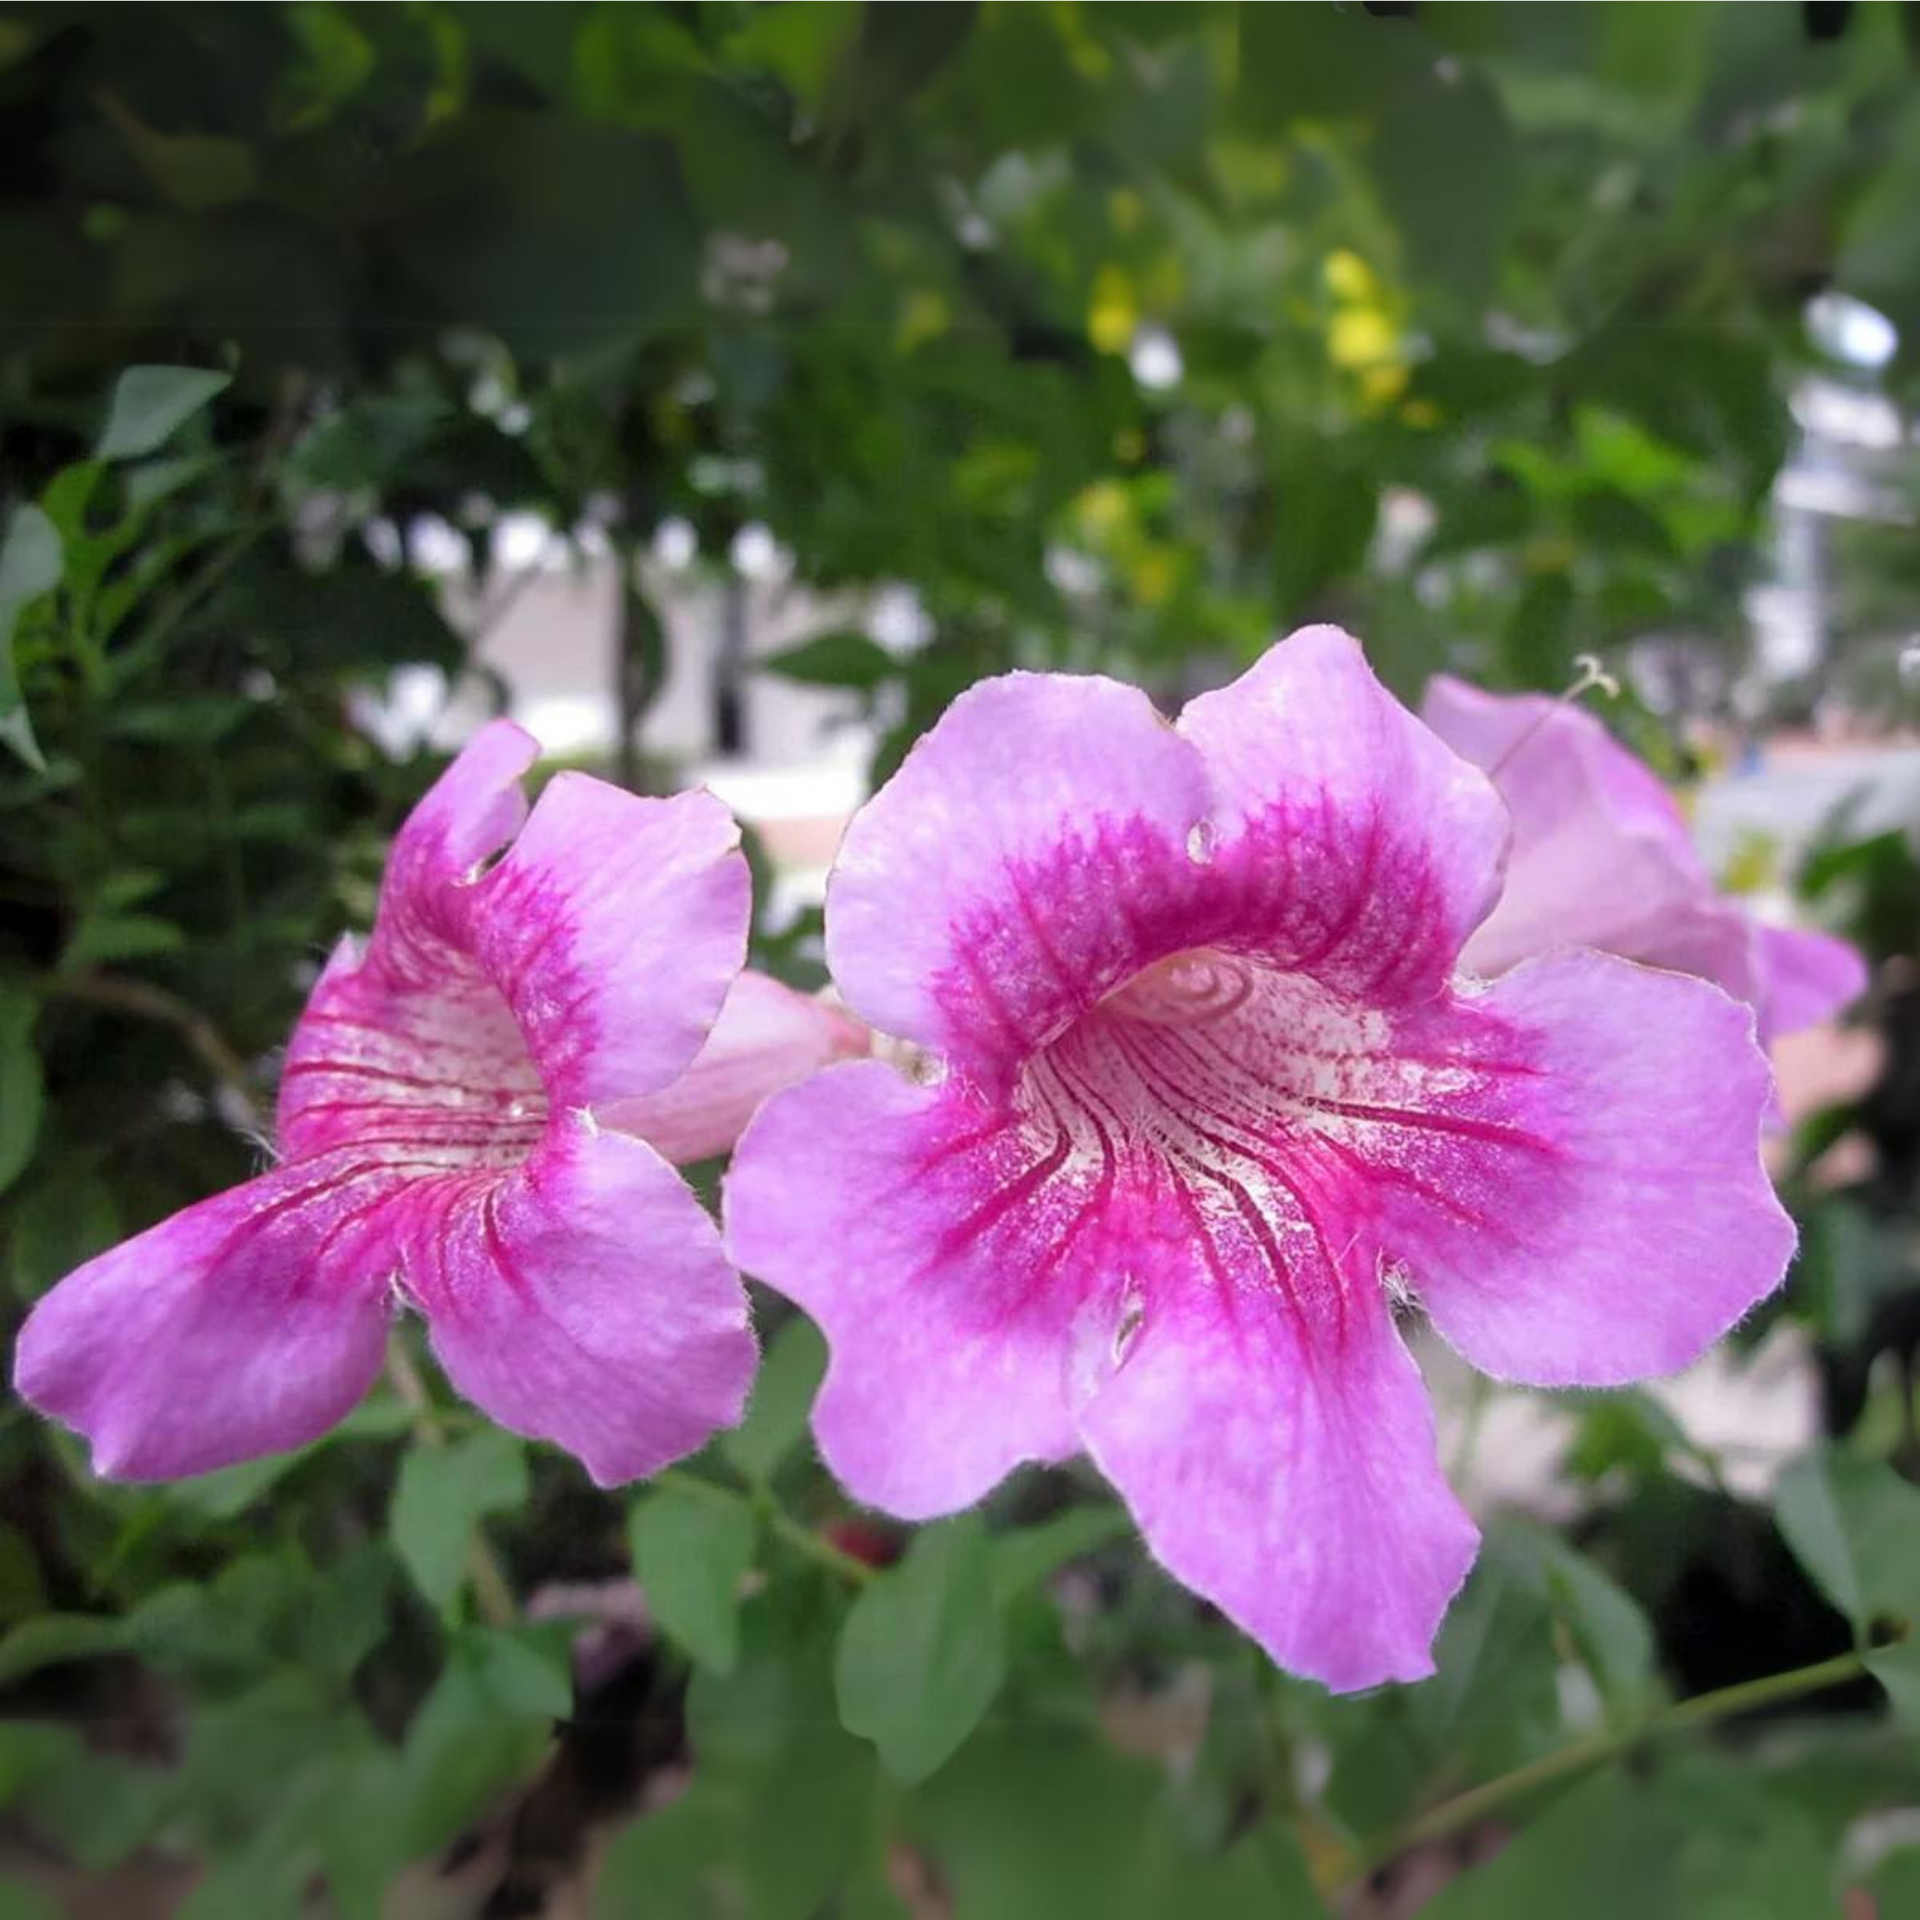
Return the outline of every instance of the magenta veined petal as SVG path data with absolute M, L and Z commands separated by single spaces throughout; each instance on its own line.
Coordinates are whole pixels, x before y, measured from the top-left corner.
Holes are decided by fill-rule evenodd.
M 1683 1365 L 1780 1280 L 1793 1238 L 1758 1162 L 1769 1077 L 1747 1010 L 1704 983 L 1586 954 L 1521 968 L 1489 989 L 1454 969 L 1499 894 L 1509 819 L 1490 782 L 1383 692 L 1349 637 L 1318 628 L 1293 637 L 1170 729 L 1109 683 L 1017 675 L 959 702 L 852 826 L 828 896 L 828 953 L 850 1001 L 924 1050 L 911 1078 L 880 1062 L 839 1067 L 769 1099 L 737 1148 L 724 1208 L 733 1257 L 817 1318 L 832 1350 L 815 1424 L 826 1457 L 856 1495 L 915 1518 L 968 1504 L 1015 1464 L 1087 1449 L 1128 1500 L 1153 1551 L 1291 1667 L 1341 1689 L 1418 1676 L 1476 1539 L 1434 1461 L 1431 1417 L 1392 1320 L 1416 1296 L 1467 1354 L 1516 1377 L 1610 1381 Z
M 1584 946 L 1708 979 L 1755 1008 L 1763 1041 L 1833 1017 L 1864 989 L 1866 968 L 1854 950 L 1830 936 L 1771 928 L 1754 920 L 1741 903 L 1717 890 L 1670 792 L 1590 712 L 1541 695 L 1493 695 L 1441 674 L 1427 688 L 1421 715 L 1458 753 L 1488 772 L 1514 816 L 1513 849 L 1501 898 L 1461 954 L 1466 967 L 1493 976 L 1537 954 Z
M 457 758 L 397 834 L 372 935 L 337 947 L 290 1038 L 279 1103 L 280 1164 L 256 1181 L 189 1209 L 71 1274 L 37 1306 L 22 1333 L 16 1379 L 25 1398 L 89 1436 L 100 1473 L 138 1479 L 190 1473 L 313 1440 L 352 1407 L 378 1369 L 395 1300 L 418 1306 L 455 1383 L 507 1427 L 569 1447 L 604 1482 L 646 1474 L 739 1417 L 757 1355 L 742 1291 L 706 1213 L 651 1147 L 600 1125 L 598 1109 L 666 1095 L 698 1055 L 741 968 L 750 886 L 732 817 L 709 793 L 641 799 L 575 773 L 556 776 L 529 812 L 518 783 L 538 751 L 521 729 L 498 721 Z

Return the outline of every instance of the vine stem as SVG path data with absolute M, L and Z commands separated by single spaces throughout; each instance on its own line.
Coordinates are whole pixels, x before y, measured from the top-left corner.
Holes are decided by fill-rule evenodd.
M 185 1000 L 145 980 L 103 973 L 86 973 L 49 982 L 47 992 L 59 998 L 112 1011 L 171 1028 L 215 1077 L 244 1127 L 257 1131 L 261 1118 L 247 1063 L 209 1019 Z
M 873 1580 L 877 1569 L 837 1547 L 770 1501 L 676 1468 L 666 1468 L 654 1476 L 654 1484 L 673 1487 L 710 1503 L 747 1507 L 763 1515 L 775 1536 L 806 1558 L 860 1587 Z
M 1721 1688 L 1672 1705 L 1631 1727 L 1599 1732 L 1549 1753 L 1439 1803 L 1379 1839 L 1360 1848 L 1345 1875 L 1349 1884 L 1385 1865 L 1413 1847 L 1454 1835 L 1543 1787 L 1624 1757 L 1646 1744 L 1692 1732 L 1752 1709 L 1792 1700 L 1859 1677 L 1869 1672 L 1863 1652 L 1851 1651 L 1817 1663 Z
M 447 1443 L 446 1424 L 434 1404 L 401 1334 L 397 1330 L 389 1340 L 384 1371 L 396 1394 L 412 1415 L 416 1432 L 423 1443 L 436 1448 Z M 519 1614 L 510 1584 L 482 1531 L 476 1526 L 469 1549 L 469 1571 L 479 1612 L 486 1624 L 500 1629 L 514 1625 Z

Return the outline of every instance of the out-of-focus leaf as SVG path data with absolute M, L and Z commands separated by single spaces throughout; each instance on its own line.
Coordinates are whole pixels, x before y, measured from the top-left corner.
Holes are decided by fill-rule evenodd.
M 572 1702 L 565 1661 L 547 1642 L 519 1634 L 477 1629 L 464 1632 L 451 1643 L 446 1666 L 407 1730 L 400 1784 L 405 1855 L 412 1858 L 446 1845 L 501 1792 L 530 1774 L 550 1746 L 555 1724 Z
M 1776 1520 L 1797 1560 L 1835 1607 L 1849 1619 L 1862 1646 L 1869 1649 L 1867 1664 L 1884 1685 L 1897 1713 L 1910 1724 L 1920 1723 L 1920 1491 L 1884 1464 L 1827 1447 L 1796 1460 L 1782 1477 L 1776 1498 Z
M 11 1805 L 23 1792 L 74 1762 L 84 1753 L 84 1744 L 75 1728 L 59 1723 L 17 1719 L 0 1720 L 0 1807 Z
M 9 1186 L 30 1160 L 39 1134 L 44 1104 L 43 1076 L 33 1036 L 39 1009 L 38 998 L 20 986 L 0 983 L 0 1192 Z
M 1075 1560 L 1133 1532 L 1133 1522 L 1123 1508 L 1109 1504 L 1085 1504 L 1069 1508 L 1037 1524 L 995 1535 L 991 1543 L 993 1591 L 1002 1606 L 1037 1586 Z
M 81 917 L 60 957 L 63 971 L 74 974 L 92 968 L 181 950 L 187 944 L 185 931 L 175 923 L 150 914 L 103 912 L 88 912 Z
M 90 1874 L 113 1868 L 151 1839 L 178 1799 L 179 1783 L 167 1769 L 134 1762 L 121 1755 L 86 1751 L 45 1778 L 26 1795 L 22 1810 L 28 1822 Z
M 881 684 L 898 670 L 893 657 L 867 636 L 852 632 L 837 632 L 816 637 L 757 663 L 762 671 L 807 684 L 850 687 L 865 691 Z
M 38 772 L 46 768 L 21 699 L 13 651 L 14 634 L 23 609 L 59 584 L 62 573 L 62 545 L 52 521 L 38 507 L 22 505 L 13 511 L 0 544 L 0 736 L 19 757 Z
M 11 1920 L 63 1920 L 62 1910 L 52 1895 L 43 1888 L 9 1873 L 0 1873 L 0 1911 Z
M 1422 1920 L 1535 1920 L 1549 1912 L 1558 1920 L 1616 1920 L 1628 1913 L 1650 1920 L 1683 1920 L 1673 1892 L 1678 1857 L 1686 1833 L 1655 1792 L 1638 1787 L 1618 1770 L 1610 1770 L 1571 1791 L 1523 1826 L 1491 1862 L 1461 1874 L 1422 1909 Z
M 1491 1534 L 1487 1549 L 1545 1599 L 1610 1708 L 1628 1719 L 1645 1710 L 1656 1687 L 1656 1652 L 1651 1624 L 1632 1597 L 1598 1566 L 1549 1529 L 1517 1520 L 1506 1520 Z
M 680 191 L 673 151 L 658 139 L 619 127 L 527 114 L 473 116 L 438 148 L 421 154 L 412 171 L 422 194 L 407 228 L 407 269 L 453 316 L 496 332 L 518 353 L 537 360 L 637 341 L 652 328 L 685 318 L 695 298 L 695 238 Z
M 1305 449 L 1274 486 L 1274 597 L 1281 624 L 1289 627 L 1310 615 L 1318 596 L 1361 565 L 1372 537 L 1377 507 L 1377 484 L 1372 475 Z
M 442 1613 L 452 1613 L 464 1586 L 475 1532 L 485 1515 L 515 1508 L 527 1500 L 528 1478 L 523 1444 L 513 1436 L 489 1425 L 440 1445 L 416 1445 L 403 1458 L 388 1522 L 394 1544 L 422 1594 Z
M 156 451 L 184 424 L 231 384 L 231 375 L 215 371 L 171 366 L 137 366 L 126 369 L 115 384 L 105 423 L 94 453 L 102 461 L 133 458 Z
M 811 1920 L 869 1832 L 876 1771 L 870 1748 L 841 1729 L 833 1710 L 831 1675 L 833 1610 L 809 1583 L 788 1583 L 756 1597 L 743 1612 L 740 1657 L 728 1675 L 701 1668 L 688 1691 L 687 1721 L 694 1757 L 693 1786 L 684 1799 L 631 1825 L 609 1848 L 594 1905 L 595 1920 L 619 1920 L 642 1911 L 681 1920 Z
M 255 154 L 245 142 L 227 136 L 196 133 L 164 133 L 147 124 L 113 93 L 99 95 L 102 111 L 120 133 L 140 167 L 167 201 L 189 212 L 205 212 L 242 202 L 253 193 L 258 180 Z
M 94 1168 L 64 1164 L 61 1155 L 51 1154 L 48 1167 L 12 1201 L 7 1244 L 10 1283 L 18 1299 L 29 1305 L 64 1275 L 113 1244 L 121 1236 L 121 1216 L 113 1185 Z
M 951 1755 L 989 1707 L 1005 1675 L 1004 1633 L 993 1591 L 991 1559 L 981 1524 L 970 1515 L 927 1528 L 917 1534 L 900 1564 L 878 1575 L 856 1600 L 843 1630 L 836 1666 L 836 1685 L 842 1719 L 848 1730 L 873 1740 L 888 1771 L 907 1783 L 927 1778 Z
M 88 1659 L 124 1650 L 127 1639 L 125 1626 L 120 1619 L 103 1615 L 46 1613 L 20 1623 L 0 1638 L 0 1686 L 12 1685 L 47 1666 Z
M 1383 109 L 1368 156 L 1380 197 L 1399 227 L 1404 258 L 1413 278 L 1441 286 L 1460 299 L 1483 303 L 1493 279 L 1520 178 L 1513 134 L 1496 90 L 1478 74 L 1437 63 L 1433 71 Z
M 1899 122 L 1886 163 L 1872 174 L 1868 187 L 1851 208 L 1844 230 L 1836 279 L 1849 292 L 1886 312 L 1896 321 L 1907 363 L 1914 364 L 1916 334 L 1920 332 L 1920 241 L 1912 215 L 1916 192 L 1920 194 L 1920 107 L 1910 103 Z
M 331 1432 L 305 1448 L 268 1456 L 169 1484 L 168 1499 L 212 1520 L 228 1520 L 247 1510 L 291 1472 L 317 1452 L 343 1442 L 388 1440 L 412 1431 L 415 1416 L 399 1401 L 374 1399 L 362 1404 Z
M 720 1435 L 721 1452 L 747 1479 L 766 1482 L 788 1453 L 800 1442 L 826 1365 L 826 1344 L 816 1325 L 801 1315 L 785 1324 L 767 1346 L 754 1386 L 746 1418 L 739 1426 Z
M 41 1613 L 46 1605 L 46 1596 L 38 1560 L 28 1539 L 20 1530 L 0 1521 L 0 1628 L 10 1627 L 24 1619 Z
M 757 1529 L 752 1511 L 744 1503 L 722 1497 L 705 1497 L 678 1482 L 669 1482 L 647 1489 L 637 1497 L 629 1513 L 628 1533 L 634 1568 L 651 1612 L 665 1631 L 696 1660 L 722 1673 L 731 1671 L 737 1656 L 741 1584 L 753 1559 Z

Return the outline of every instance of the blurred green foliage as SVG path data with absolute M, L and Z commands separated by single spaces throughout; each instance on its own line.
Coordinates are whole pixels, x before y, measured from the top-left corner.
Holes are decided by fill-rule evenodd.
M 1889 390 L 1911 396 L 1920 364 L 1920 17 L 1913 6 L 982 4 L 300 4 L 0 7 L 0 449 L 0 1262 L 19 1310 L 91 1251 L 251 1169 L 278 1046 L 328 941 L 368 919 L 387 834 L 435 768 L 367 738 L 355 702 L 404 666 L 470 667 L 428 583 L 373 535 L 437 515 L 487 581 L 505 513 L 603 530 L 628 581 L 621 722 L 631 776 L 665 662 L 636 559 L 675 514 L 711 556 L 761 522 L 814 586 L 911 585 L 934 637 L 903 656 L 838 620 L 765 670 L 846 690 L 888 725 L 880 773 L 971 679 L 1018 664 L 1102 668 L 1175 696 L 1221 676 L 1299 620 L 1345 619 L 1403 693 L 1442 663 L 1509 687 L 1563 685 L 1576 655 L 1664 633 L 1737 657 L 1815 291 L 1868 298 L 1902 328 Z M 1868 1816 L 1920 1801 L 1915 1411 L 1920 876 L 1908 834 L 1840 821 L 1804 879 L 1880 962 L 1885 1062 L 1872 1090 L 1801 1129 L 1787 1180 L 1808 1248 L 1784 1305 L 1819 1349 L 1835 1443 L 1791 1470 L 1775 1518 L 1647 1396 L 1568 1399 L 1570 1528 L 1502 1524 L 1446 1627 L 1435 1681 L 1341 1703 L 1281 1677 L 1156 1573 L 1089 1476 L 1039 1474 L 912 1544 L 847 1512 L 804 1439 L 819 1341 L 778 1325 L 750 1424 L 630 1500 L 594 1492 L 566 1462 L 482 1429 L 403 1363 L 338 1435 L 303 1453 L 156 1490 L 96 1485 L 71 1440 L 11 1408 L 0 1428 L 0 1909 L 134 1865 L 191 1917 L 528 1911 L 593 1855 L 595 1913 L 612 1916 L 1310 1916 L 1372 1895 L 1454 1920 L 1527 1914 L 1821 1916 L 1864 1888 L 1893 1920 L 1917 1870 Z M 1864 530 L 1838 543 L 1843 626 L 1867 634 L 1913 618 L 1912 547 Z M 1820 1160 L 1852 1134 L 1872 1143 L 1871 1172 L 1836 1187 Z M 1726 1692 L 1808 1670 L 1834 1689 Z

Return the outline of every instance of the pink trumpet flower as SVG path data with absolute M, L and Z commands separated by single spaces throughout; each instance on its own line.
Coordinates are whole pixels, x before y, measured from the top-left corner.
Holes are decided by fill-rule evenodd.
M 1589 712 L 1542 695 L 1493 695 L 1444 674 L 1429 683 L 1421 716 L 1457 753 L 1488 772 L 1514 818 L 1514 838 L 1502 898 L 1465 946 L 1463 965 L 1490 976 L 1555 947 L 1585 946 L 1709 979 L 1754 1007 L 1762 1043 L 1831 1018 L 1862 992 L 1868 974 L 1855 948 L 1827 934 L 1769 925 L 1717 889 L 1667 788 Z
M 1122 1493 L 1157 1557 L 1292 1668 L 1342 1690 L 1430 1673 L 1432 1634 L 1475 1555 L 1478 1534 L 1439 1472 L 1430 1407 L 1395 1320 L 1415 1291 L 1438 1331 L 1489 1373 L 1538 1384 L 1618 1383 L 1684 1366 L 1780 1281 L 1794 1238 L 1760 1165 L 1769 1075 L 1748 1008 L 1706 983 L 1583 950 L 1527 962 L 1490 985 L 1455 973 L 1460 950 L 1497 901 L 1510 824 L 1493 786 L 1382 690 L 1350 637 L 1319 627 L 1284 640 L 1245 676 L 1166 723 L 1138 691 L 1105 679 L 1011 674 L 964 694 L 849 826 L 827 894 L 828 959 L 852 1010 L 921 1052 L 912 1075 L 878 1059 L 837 1065 L 769 1099 L 737 1148 L 725 1198 L 731 1253 L 819 1320 L 832 1352 L 814 1423 L 827 1460 L 856 1496 L 906 1518 L 973 1503 L 1019 1462 L 1088 1452 Z
M 557 775 L 529 813 L 519 782 L 538 752 L 529 734 L 500 721 L 478 735 L 422 801 L 396 838 L 371 938 L 340 943 L 317 984 L 289 1045 L 277 1116 L 281 1161 L 259 1178 L 187 1209 L 76 1270 L 39 1303 L 19 1337 L 15 1382 L 26 1400 L 88 1436 L 100 1474 L 136 1480 L 183 1476 L 312 1441 L 350 1411 L 379 1371 L 395 1302 L 417 1306 L 453 1383 L 506 1427 L 571 1449 L 602 1484 L 646 1475 L 738 1418 L 757 1358 L 744 1295 L 710 1219 L 662 1153 L 711 1151 L 776 1081 L 843 1053 L 845 1021 L 768 982 L 741 988 L 751 885 L 733 819 L 707 792 L 644 800 L 574 772 Z M 663 1123 L 655 1145 L 616 1125 L 621 1111 Z M 722 1058 L 717 1075 L 693 1064 L 705 1043 Z

